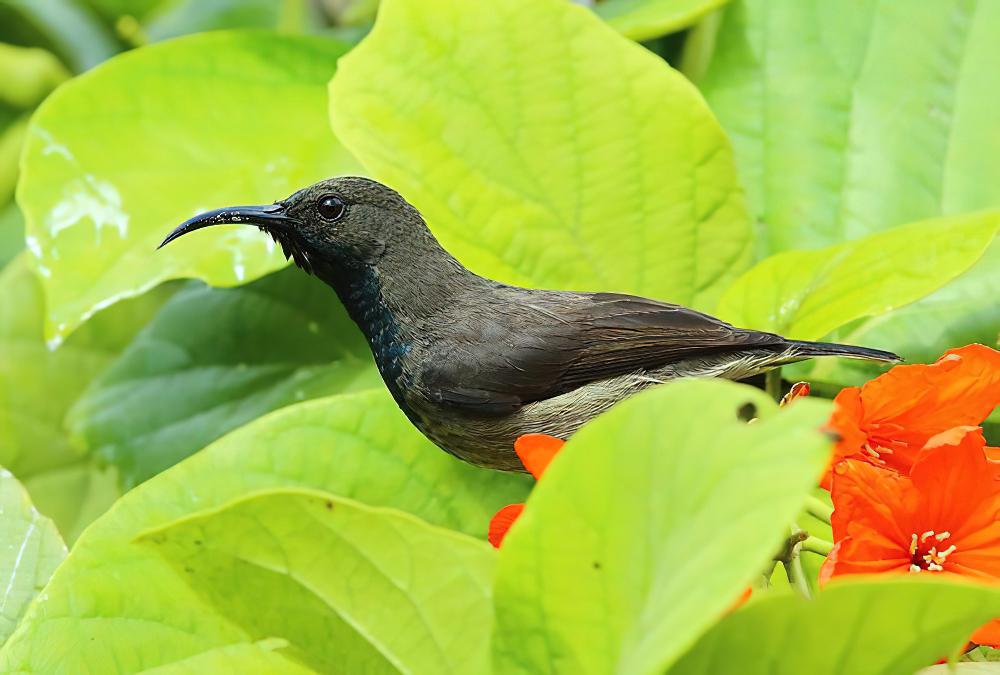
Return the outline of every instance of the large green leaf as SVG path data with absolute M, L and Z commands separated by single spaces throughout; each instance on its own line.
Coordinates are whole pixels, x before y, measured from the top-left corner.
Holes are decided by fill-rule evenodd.
M 725 4 L 729 0 L 602 0 L 595 5 L 594 11 L 610 25 L 629 38 L 636 40 L 646 40 L 689 27 L 707 13 Z
M 153 531 L 141 538 L 171 562 L 185 580 L 215 608 L 257 639 L 272 636 L 285 638 L 302 662 L 320 672 L 371 673 L 487 673 L 492 616 L 491 588 L 494 552 L 485 542 L 428 524 L 412 516 L 390 509 L 371 507 L 318 492 L 287 489 L 256 494 L 209 513 L 199 513 Z
M 68 415 L 68 427 L 90 447 L 120 468 L 124 484 L 131 487 L 202 448 L 229 431 L 279 407 L 318 396 L 381 385 L 367 345 L 327 285 L 290 268 L 238 289 L 215 289 L 195 284 L 172 297 L 125 351 L 85 392 Z
M 551 287 L 633 292 L 688 304 L 713 306 L 723 285 L 747 265 L 752 238 L 727 139 L 693 87 L 655 55 L 614 33 L 588 10 L 562 0 L 509 0 L 501 4 L 448 0 L 384 0 L 372 33 L 341 61 L 330 88 L 331 118 L 337 135 L 376 176 L 401 190 L 423 213 L 445 246 L 476 271 L 508 282 Z
M 63 422 L 68 410 L 92 379 L 102 371 L 150 318 L 169 293 L 168 288 L 99 313 L 90 324 L 57 348 L 47 348 L 42 336 L 44 305 L 40 283 L 27 264 L 25 253 L 0 272 L 0 369 L 0 463 L 22 478 L 80 460 L 79 453 L 65 433 Z
M 776 332 L 798 339 L 815 340 L 852 321 L 881 314 L 924 297 L 971 267 L 989 246 L 1000 226 L 1000 210 L 961 216 L 946 217 L 898 227 L 889 231 L 817 250 L 791 251 L 769 257 L 741 276 L 723 295 L 718 310 L 720 316 L 740 326 Z
M 0 467 L 0 590 L 0 645 L 4 642 L 12 632 L 31 601 L 47 582 L 56 568 L 66 555 L 66 548 L 52 522 L 40 514 L 32 505 L 27 493 L 9 471 Z
M 383 387 L 369 392 L 343 395 L 308 402 L 280 410 L 235 431 L 203 451 L 125 494 L 115 507 L 87 529 L 8 644 L 0 652 L 0 673 L 21 670 L 72 674 L 89 668 L 103 673 L 129 672 L 180 661 L 227 645 L 252 641 L 246 630 L 225 618 L 147 547 L 131 543 L 141 532 L 196 512 L 218 507 L 253 491 L 284 487 L 314 488 L 377 506 L 388 506 L 412 513 L 433 524 L 484 537 L 489 518 L 499 506 L 524 499 L 531 479 L 479 469 L 454 459 L 430 444 L 407 421 Z
M 355 163 L 331 136 L 324 115 L 325 85 L 346 45 L 335 41 L 255 32 L 235 32 L 197 35 L 147 47 L 117 57 L 60 88 L 44 102 L 33 119 L 26 144 L 18 200 L 25 213 L 29 242 L 48 300 L 47 334 L 66 334 L 99 307 L 146 290 L 168 278 L 194 276 L 217 285 L 236 285 L 281 267 L 283 260 L 267 237 L 250 227 L 216 228 L 156 252 L 156 246 L 173 226 L 200 210 L 231 204 L 270 202 L 316 180 L 355 169 Z
M 828 442 L 818 430 L 829 411 L 820 401 L 800 401 L 782 412 L 762 391 L 730 382 L 689 380 L 670 384 L 629 399 L 579 431 L 552 463 L 501 548 L 496 584 L 495 664 L 498 672 L 659 674 L 726 610 L 777 549 L 827 459 Z M 739 418 L 748 405 L 754 407 L 759 420 L 751 426 Z
M 690 675 L 737 671 L 746 675 L 816 675 L 850 673 L 877 675 L 909 674 L 955 652 L 964 645 L 970 634 L 980 625 L 994 617 L 1000 604 L 1000 589 L 961 582 L 911 578 L 868 579 L 864 581 L 845 581 L 832 584 L 813 601 L 784 594 L 770 594 L 721 620 L 669 672 L 673 675 Z
M 699 86 L 731 137 L 756 220 L 762 224 L 761 253 L 834 244 L 909 222 L 1000 206 L 1000 182 L 983 178 L 1000 174 L 1000 140 L 995 119 L 1000 100 L 995 74 L 1000 67 L 1000 42 L 994 38 L 1000 19 L 1000 4 L 967 0 L 917 0 L 906 3 L 858 0 L 846 11 L 840 4 L 817 0 L 736 0 L 725 9 L 713 60 Z M 957 343 L 952 340 L 994 342 L 1000 329 L 1000 318 L 993 309 L 1000 280 L 1000 258 L 994 257 L 932 296 L 838 337 L 854 341 L 874 340 L 905 355 L 939 354 Z M 831 364 L 824 376 L 845 380 L 844 371 Z

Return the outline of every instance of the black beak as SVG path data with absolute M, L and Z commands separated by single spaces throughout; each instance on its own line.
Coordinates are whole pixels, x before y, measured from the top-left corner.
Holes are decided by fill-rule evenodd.
M 244 224 L 255 225 L 263 230 L 274 233 L 291 223 L 296 221 L 286 214 L 284 205 L 279 203 L 265 206 L 239 206 L 218 209 L 201 214 L 184 222 L 175 229 L 163 240 L 158 249 L 185 234 L 205 227 L 222 224 Z

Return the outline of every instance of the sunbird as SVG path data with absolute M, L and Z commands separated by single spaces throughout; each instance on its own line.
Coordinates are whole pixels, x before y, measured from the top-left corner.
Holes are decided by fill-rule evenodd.
M 501 470 L 522 470 L 513 448 L 515 439 L 524 434 L 543 433 L 563 439 L 618 402 L 649 387 L 681 377 L 716 377 L 741 380 L 783 365 L 818 356 L 835 356 L 889 362 L 901 360 L 891 352 L 847 345 L 793 340 L 771 333 L 738 328 L 709 315 L 681 306 L 643 297 L 609 292 L 577 292 L 523 288 L 491 280 L 468 270 L 436 241 L 420 212 L 392 188 L 363 177 L 335 177 L 317 183 L 271 205 L 226 207 L 189 218 L 166 237 L 161 247 L 183 235 L 208 226 L 237 223 L 252 225 L 269 234 L 296 265 L 330 285 L 367 339 L 380 374 L 399 407 L 417 429 L 443 450 L 469 463 Z

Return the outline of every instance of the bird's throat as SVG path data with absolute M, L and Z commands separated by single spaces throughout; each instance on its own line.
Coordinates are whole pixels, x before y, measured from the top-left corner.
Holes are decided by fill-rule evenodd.
M 387 301 L 384 288 L 378 270 L 370 267 L 362 267 L 345 274 L 317 268 L 317 275 L 334 289 L 351 318 L 359 327 L 369 343 L 377 367 L 390 390 L 399 402 L 404 374 L 403 358 L 411 349 L 410 341 L 396 313 Z

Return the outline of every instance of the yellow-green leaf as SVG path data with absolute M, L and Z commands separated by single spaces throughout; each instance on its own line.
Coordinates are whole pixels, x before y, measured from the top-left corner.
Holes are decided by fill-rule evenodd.
M 10 636 L 29 603 L 48 581 L 54 571 L 66 555 L 66 548 L 53 523 L 38 512 L 32 504 L 27 492 L 9 471 L 0 467 L 0 645 Z
M 804 399 L 782 411 L 763 393 L 748 386 L 715 380 L 688 380 L 665 385 L 627 400 L 580 430 L 552 462 L 501 547 L 495 589 L 494 661 L 497 673 L 615 673 L 631 675 L 660 674 L 723 614 L 776 551 L 827 460 L 828 442 L 818 430 L 828 414 L 828 404 Z M 750 426 L 740 417 L 752 410 L 760 419 Z
M 836 581 L 811 601 L 785 594 L 766 595 L 725 618 L 713 628 L 669 671 L 670 675 L 704 675 L 737 671 L 744 675 L 839 675 L 845 673 L 880 675 L 910 674 L 958 651 L 977 627 L 995 616 L 1000 606 L 1000 589 L 956 580 L 870 577 L 866 580 Z
M 751 232 L 728 141 L 691 83 L 656 56 L 612 31 L 587 9 L 562 0 L 507 0 L 501 4 L 460 0 L 384 0 L 373 31 L 342 60 L 330 87 L 331 118 L 338 137 L 375 176 L 398 189 L 421 210 L 445 246 L 474 271 L 511 283 L 583 290 L 626 291 L 690 305 L 713 306 L 723 286 L 749 264 Z
M 486 542 L 430 525 L 412 516 L 391 509 L 374 508 L 319 492 L 287 489 L 256 493 L 211 512 L 202 512 L 148 532 L 140 539 L 169 561 L 183 579 L 221 613 L 256 637 L 273 636 L 285 639 L 301 661 L 318 672 L 373 673 L 483 673 L 488 670 L 489 640 L 492 614 L 491 587 L 495 554 Z
M 720 316 L 740 326 L 776 332 L 797 339 L 815 340 L 852 321 L 882 314 L 926 296 L 971 267 L 984 253 L 1000 227 L 1000 212 L 993 211 L 967 215 L 939 218 L 903 226 L 823 249 L 785 252 L 769 257 L 741 276 L 723 295 L 718 310 Z M 892 349 L 892 345 L 870 345 Z
M 65 335 L 99 308 L 148 289 L 165 279 L 196 276 L 216 285 L 238 285 L 281 267 L 285 262 L 265 235 L 247 227 L 217 228 L 158 251 L 156 246 L 175 225 L 199 211 L 235 203 L 268 203 L 310 183 L 335 174 L 356 172 L 356 163 L 334 139 L 324 118 L 325 85 L 347 45 L 330 39 L 283 36 L 262 32 L 234 32 L 197 35 L 147 47 L 116 57 L 61 87 L 43 103 L 30 123 L 17 199 L 25 214 L 28 242 L 47 297 L 47 335 Z

